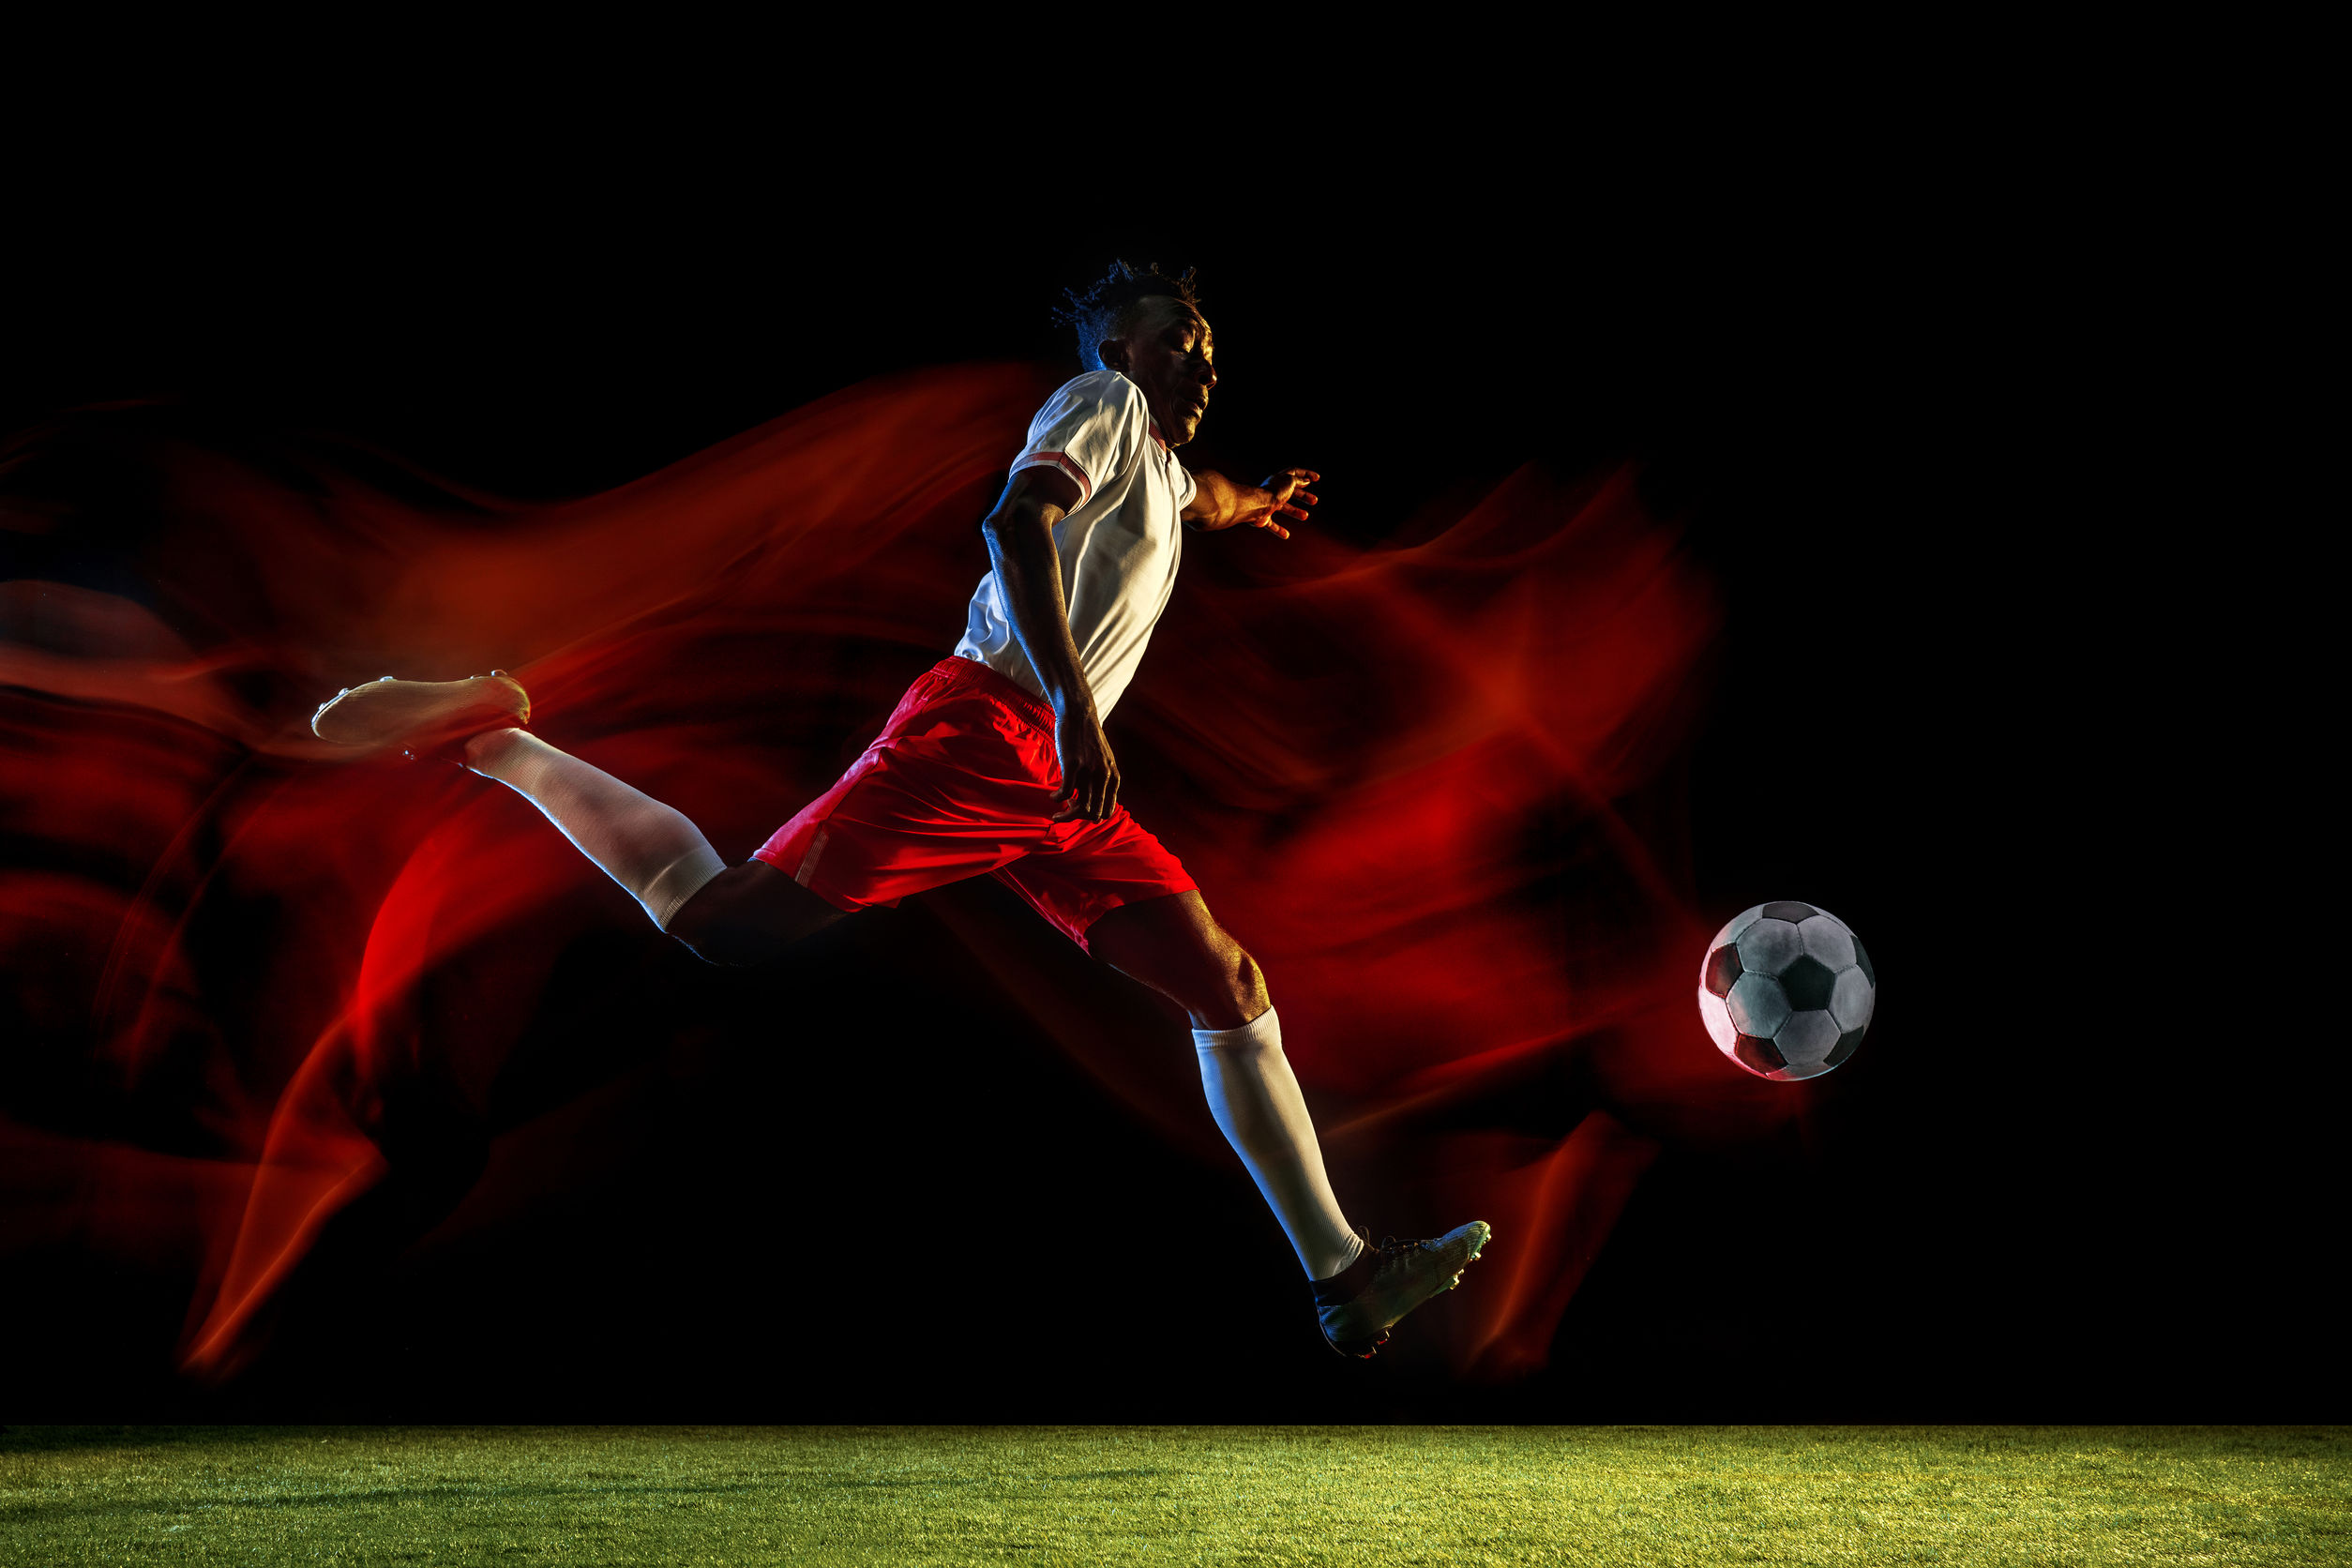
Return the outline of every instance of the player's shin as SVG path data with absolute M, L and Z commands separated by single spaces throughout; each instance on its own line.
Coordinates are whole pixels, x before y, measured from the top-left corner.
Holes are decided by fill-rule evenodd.
M 1275 1011 L 1270 1008 L 1239 1029 L 1193 1031 L 1206 1095 L 1212 1113 L 1283 1226 L 1309 1279 L 1325 1279 L 1342 1273 L 1363 1251 L 1363 1241 L 1345 1218 L 1331 1189 L 1310 1115 L 1284 1052 Z
M 507 785 L 533 802 L 577 847 L 641 903 L 656 926 L 664 929 L 687 899 L 724 869 L 724 863 L 693 822 L 683 814 L 520 729 L 508 728 L 475 736 L 466 745 L 465 763 L 475 772 Z

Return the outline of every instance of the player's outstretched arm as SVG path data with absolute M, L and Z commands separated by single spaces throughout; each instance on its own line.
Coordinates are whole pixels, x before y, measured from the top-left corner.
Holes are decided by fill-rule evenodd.
M 1056 715 L 1056 739 L 1063 777 L 1055 821 L 1101 820 L 1116 806 L 1119 776 L 1068 623 L 1066 598 L 1051 529 L 1082 500 L 1077 485 L 1059 470 L 1040 466 L 1018 471 L 982 528 L 1018 640 L 1037 673 Z
M 1282 539 L 1290 536 L 1278 519 L 1306 520 L 1305 507 L 1316 505 L 1318 498 L 1304 488 L 1320 479 L 1319 472 L 1295 467 L 1275 473 L 1261 486 L 1242 485 L 1210 470 L 1195 473 L 1196 494 L 1183 513 L 1184 520 L 1201 531 L 1213 532 L 1242 525 L 1264 528 Z

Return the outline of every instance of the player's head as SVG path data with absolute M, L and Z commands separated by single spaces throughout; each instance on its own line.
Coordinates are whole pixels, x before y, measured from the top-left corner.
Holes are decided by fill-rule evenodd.
M 1211 331 L 1197 304 L 1190 270 L 1175 278 L 1160 272 L 1156 264 L 1141 271 L 1116 261 L 1106 276 L 1084 291 L 1067 291 L 1068 307 L 1059 314 L 1077 330 L 1080 359 L 1089 369 L 1118 370 L 1140 388 L 1164 438 L 1173 446 L 1192 440 L 1205 413 L 1211 389 L 1216 384 Z

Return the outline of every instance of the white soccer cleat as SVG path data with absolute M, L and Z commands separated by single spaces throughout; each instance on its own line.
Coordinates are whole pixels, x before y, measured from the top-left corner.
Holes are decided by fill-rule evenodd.
M 345 690 L 318 708 L 310 725 L 316 736 L 336 745 L 377 750 L 398 749 L 413 758 L 437 758 L 448 753 L 452 761 L 466 740 L 488 730 L 528 724 L 531 701 L 520 684 L 499 670 L 488 675 L 449 682 L 415 682 L 387 677 Z
M 1360 1359 L 1371 1358 L 1397 1321 L 1431 1297 L 1459 1286 L 1462 1271 L 1479 1257 L 1491 1237 L 1491 1228 L 1484 1221 L 1473 1221 L 1433 1240 L 1416 1241 L 1390 1238 L 1368 1249 L 1352 1270 L 1361 1269 L 1364 1278 L 1352 1283 L 1349 1273 L 1316 1285 L 1319 1320 L 1327 1342 L 1340 1354 Z

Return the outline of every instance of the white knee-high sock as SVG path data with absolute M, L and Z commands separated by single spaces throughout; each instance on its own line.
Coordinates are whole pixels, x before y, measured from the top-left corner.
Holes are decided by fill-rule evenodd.
M 686 900 L 726 867 L 696 825 L 681 813 L 520 729 L 505 729 L 475 737 L 466 746 L 467 766 L 524 794 L 585 854 L 641 903 L 662 930 Z
M 1331 1189 L 1309 1113 L 1284 1052 L 1275 1011 L 1271 1008 L 1238 1029 L 1193 1031 L 1206 1095 L 1212 1113 L 1283 1226 L 1309 1279 L 1326 1279 L 1342 1272 L 1361 1254 L 1363 1243 L 1345 1218 Z

